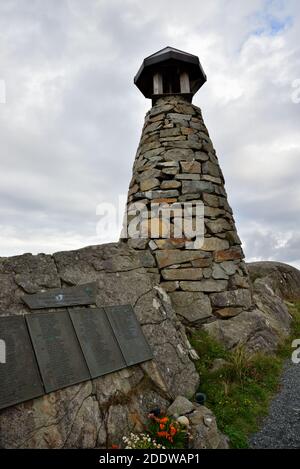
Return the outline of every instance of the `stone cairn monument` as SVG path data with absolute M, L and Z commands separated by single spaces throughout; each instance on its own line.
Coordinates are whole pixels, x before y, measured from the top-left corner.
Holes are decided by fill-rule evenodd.
M 145 59 L 135 78 L 135 83 L 146 98 L 151 98 L 153 106 L 147 114 L 133 168 L 133 174 L 129 190 L 125 226 L 128 230 L 120 236 L 135 249 L 151 251 L 155 259 L 156 267 L 149 270 L 159 276 L 159 283 L 170 296 L 175 310 L 186 326 L 198 326 L 218 318 L 226 319 L 236 316 L 242 311 L 252 308 L 252 299 L 248 275 L 240 240 L 237 233 L 233 216 L 224 186 L 224 179 L 215 150 L 204 122 L 200 108 L 192 104 L 192 97 L 206 81 L 206 76 L 197 56 L 168 47 Z M 189 229 L 182 230 L 184 223 Z

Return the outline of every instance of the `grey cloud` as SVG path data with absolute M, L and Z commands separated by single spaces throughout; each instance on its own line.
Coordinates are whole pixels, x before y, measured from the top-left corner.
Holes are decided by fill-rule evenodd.
M 292 0 L 284 2 L 221 0 L 206 3 L 192 0 L 186 4 L 180 1 L 155 0 L 151 2 L 132 0 L 103 2 L 95 0 L 50 2 L 10 0 L 0 3 L 0 77 L 7 81 L 7 105 L 0 105 L 0 131 L 1 151 L 0 194 L 1 256 L 30 250 L 37 252 L 73 248 L 96 242 L 96 205 L 101 202 L 115 202 L 118 193 L 126 193 L 131 175 L 131 169 L 145 114 L 150 105 L 133 85 L 133 78 L 143 58 L 166 45 L 170 45 L 199 54 L 209 80 L 195 98 L 195 104 L 200 105 L 223 168 L 229 196 L 248 258 L 272 258 L 299 263 L 299 241 L 300 173 L 299 106 L 291 102 L 291 82 L 300 76 L 299 26 L 300 12 L 299 2 Z M 283 25 L 277 32 L 272 29 L 272 18 Z M 287 238 L 286 244 L 278 247 L 279 236 Z M 109 239 L 117 239 L 115 230 Z

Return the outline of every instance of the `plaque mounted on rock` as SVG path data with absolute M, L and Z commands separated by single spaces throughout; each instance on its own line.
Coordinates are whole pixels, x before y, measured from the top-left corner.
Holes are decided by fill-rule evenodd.
M 90 305 L 96 303 L 96 295 L 97 287 L 95 282 L 62 289 L 53 289 L 33 294 L 24 295 L 23 299 L 26 304 L 31 310 L 50 308 L 58 308 L 71 306 Z
M 24 317 L 22 316 L 6 316 L 0 318 L 0 337 L 5 344 L 5 349 L 6 353 L 5 362 L 0 364 L 0 409 L 42 396 L 44 391 L 33 349 L 30 340 Z
M 92 378 L 95 378 L 118 370 L 127 366 L 105 311 L 103 308 L 91 309 L 73 309 L 69 311 L 73 324 Z
M 138 363 L 153 359 L 153 355 L 149 345 L 144 335 L 139 322 L 131 305 L 123 305 L 119 306 L 109 306 L 105 307 L 105 310 L 122 352 L 128 367 Z
M 67 309 L 59 312 L 52 312 L 34 313 L 26 316 L 26 320 L 44 384 L 47 393 L 88 380 L 91 378 L 77 338 L 74 329 L 74 328 Z

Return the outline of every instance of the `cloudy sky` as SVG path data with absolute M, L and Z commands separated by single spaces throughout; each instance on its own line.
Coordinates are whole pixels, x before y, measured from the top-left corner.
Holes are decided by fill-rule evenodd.
M 118 204 L 118 194 L 126 194 L 145 113 L 151 105 L 133 85 L 133 78 L 144 57 L 168 45 L 199 55 L 209 80 L 194 98 L 194 103 L 201 107 L 224 172 L 227 189 L 248 260 L 261 259 L 281 260 L 300 267 L 300 5 L 298 0 L 214 0 L 210 1 L 196 0 L 69 0 L 0 0 L 0 257 L 30 252 L 52 252 L 115 240 L 119 237 L 117 227 L 104 236 L 97 235 L 97 205 L 104 203 Z

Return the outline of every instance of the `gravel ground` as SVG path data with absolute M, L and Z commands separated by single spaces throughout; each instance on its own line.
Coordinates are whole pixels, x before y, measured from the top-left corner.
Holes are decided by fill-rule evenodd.
M 261 430 L 250 438 L 250 447 L 254 449 L 265 448 L 296 448 L 300 449 L 300 364 L 297 365 L 288 360 L 285 365 L 283 374 L 281 380 L 281 390 L 271 403 L 270 410 L 268 417 L 263 421 Z

